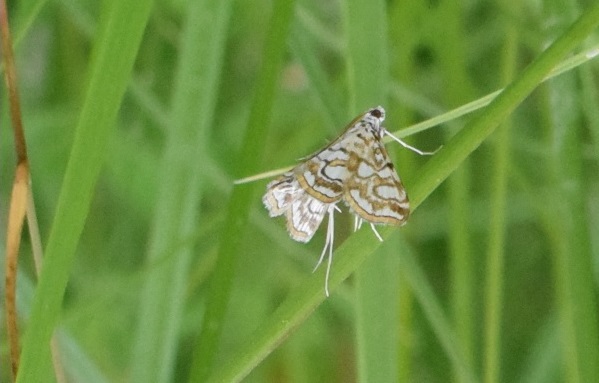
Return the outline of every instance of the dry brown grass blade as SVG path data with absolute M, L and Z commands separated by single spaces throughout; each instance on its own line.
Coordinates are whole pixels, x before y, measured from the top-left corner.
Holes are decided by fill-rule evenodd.
M 17 376 L 19 361 L 19 346 L 18 317 L 16 303 L 16 290 L 18 259 L 21 235 L 26 214 L 27 216 L 36 269 L 39 275 L 41 268 L 42 249 L 35 211 L 33 196 L 30 189 L 30 177 L 25 137 L 22 123 L 15 68 L 5 0 L 0 0 L 0 35 L 4 68 L 5 81 L 7 86 L 17 162 L 9 212 L 7 231 L 6 265 L 5 284 L 7 330 L 10 348 L 10 360 L 13 379 Z M 58 349 L 56 339 L 53 337 L 51 345 L 53 360 L 57 382 L 65 382 L 64 372 L 59 361 Z
M 17 158 L 17 165 L 10 206 L 7 232 L 6 271 L 5 279 L 6 287 L 6 311 L 7 329 L 10 347 L 10 356 L 13 379 L 16 379 L 19 357 L 19 337 L 17 324 L 16 289 L 17 270 L 19 249 L 22 229 L 26 212 L 29 178 L 29 171 L 24 133 L 23 133 L 16 81 L 16 76 L 9 30 L 6 3 L 2 0 L 0 4 L 0 21 L 2 49 L 5 68 L 5 79 L 9 96 L 10 111 L 13 128 Z
M 19 339 L 17 323 L 16 292 L 16 287 L 17 265 L 21 235 L 26 211 L 28 191 L 29 170 L 26 163 L 22 163 L 17 165 L 10 206 L 8 223 L 7 238 L 6 261 L 6 274 L 5 278 L 6 286 L 6 314 L 8 337 L 10 345 L 10 353 L 11 367 L 14 378 L 17 374 L 19 355 Z

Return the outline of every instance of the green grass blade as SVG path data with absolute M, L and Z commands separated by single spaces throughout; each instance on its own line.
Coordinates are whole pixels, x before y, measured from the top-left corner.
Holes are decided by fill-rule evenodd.
M 102 373 L 99 368 L 89 356 L 87 352 L 72 333 L 65 329 L 59 327 L 55 333 L 59 346 L 59 351 L 61 360 L 69 362 L 63 365 L 68 376 L 72 377 L 76 380 L 92 383 L 105 383 L 109 381 Z M 17 302 L 19 315 L 24 322 L 29 319 L 35 291 L 35 284 L 26 273 L 19 272 L 17 279 L 18 287 Z M 5 266 L 2 264 L 2 259 L 0 266 Z M 54 376 L 49 370 L 47 371 Z
M 412 203 L 413 208 L 418 207 L 452 172 L 532 91 L 561 59 L 574 48 L 599 25 L 599 5 L 595 5 L 584 12 L 581 18 L 532 63 L 479 117 L 471 122 L 422 167 L 420 176 L 411 189 Z M 324 270 L 320 270 L 315 276 L 305 283 L 292 290 L 287 298 L 278 308 L 256 331 L 234 357 L 228 358 L 231 362 L 222 368 L 212 377 L 211 382 L 232 382 L 241 380 L 282 342 L 295 328 L 301 324 L 324 299 L 322 281 Z M 359 267 L 361 263 L 373 253 L 380 244 L 367 230 L 361 230 L 354 234 L 336 250 L 336 262 L 331 274 L 330 285 L 332 292 L 344 280 Z M 384 228 L 379 231 L 384 238 L 389 238 L 393 228 Z
M 392 247 L 395 241 L 391 241 L 377 251 L 376 257 L 372 257 L 358 269 L 355 277 L 356 311 L 356 338 L 357 372 L 359 382 L 390 382 L 397 381 L 397 362 L 398 331 L 397 306 L 399 302 L 399 290 L 396 276 L 398 271 L 397 250 Z M 388 46 L 386 36 L 388 36 L 386 3 L 381 0 L 353 0 L 345 3 L 345 21 L 348 43 L 347 68 L 348 66 L 350 110 L 355 114 L 360 113 L 368 108 L 386 104 L 387 98 L 386 88 L 389 81 Z M 376 70 L 372 69 L 376 62 Z
M 402 274 L 407 280 L 417 301 L 425 313 L 425 315 L 452 365 L 454 370 L 454 374 L 459 382 L 468 382 L 472 383 L 476 382 L 475 374 L 472 368 L 470 359 L 465 354 L 465 350 L 459 341 L 459 337 L 449 321 L 449 315 L 445 314 L 439 301 L 434 294 L 432 286 L 428 281 L 423 271 L 416 260 L 412 251 L 405 243 L 402 243 L 401 250 Z
M 561 348 L 557 314 L 554 312 L 547 316 L 541 326 L 539 326 L 535 341 L 530 349 L 529 354 L 523 363 L 525 368 L 520 377 L 515 381 L 518 383 L 545 383 L 558 382 L 562 381 L 561 368 Z
M 583 95 L 582 99 L 584 112 L 587 117 L 588 124 L 592 139 L 593 150 L 596 156 L 599 156 L 599 109 L 595 106 L 599 104 L 599 92 L 595 86 L 597 79 L 590 67 L 584 67 L 580 69 L 581 77 L 581 84 Z M 599 234 L 594 237 L 599 239 Z
M 386 104 L 388 83 L 390 82 L 389 73 L 389 66 L 387 52 L 387 19 L 385 3 L 383 1 L 369 2 L 365 0 L 350 0 L 345 7 L 345 28 L 348 34 L 348 51 L 347 56 L 349 99 L 350 110 L 352 115 L 364 112 L 368 108 Z M 372 69 L 376 62 L 376 70 Z
M 388 5 L 389 41 L 404 41 L 400 44 L 390 44 L 390 70 L 391 76 L 394 80 L 391 89 L 403 89 L 399 84 L 412 87 L 415 80 L 413 75 L 418 69 L 417 61 L 412 59 L 411 54 L 417 47 L 420 38 L 420 34 L 416 26 L 418 22 L 418 14 L 426 13 L 419 2 L 397 2 Z M 398 332 L 396 369 L 397 375 L 396 383 L 413 382 L 414 364 L 413 356 L 414 344 L 414 334 L 417 323 L 414 319 L 417 311 L 413 292 L 408 281 L 400 272 L 397 276 L 398 300 L 397 308 L 398 312 L 396 327 Z M 396 126 L 408 126 L 412 124 L 417 114 L 428 115 L 424 110 L 430 111 L 428 100 L 416 106 L 417 102 L 411 102 L 416 98 L 419 102 L 422 97 L 413 97 L 413 93 L 404 99 L 394 99 L 395 93 L 391 91 L 390 106 L 395 110 L 393 120 Z M 395 157 L 396 164 L 401 164 L 400 175 L 403 179 L 413 179 L 417 167 L 415 163 L 407 160 L 413 153 L 402 150 Z M 400 271 L 404 267 L 400 263 Z
M 62 300 L 75 254 L 75 250 L 87 215 L 95 184 L 103 161 L 107 143 L 114 126 L 117 113 L 129 80 L 134 61 L 149 14 L 153 2 L 146 0 L 131 2 L 113 1 L 106 3 L 102 33 L 98 35 L 91 67 L 87 92 L 77 129 L 45 255 L 45 259 L 23 345 L 21 364 L 17 382 L 40 382 L 48 379 L 47 371 L 39 367 L 47 362 L 49 342 L 59 317 Z
M 484 327 L 484 349 L 483 376 L 486 383 L 500 382 L 501 354 L 501 339 L 500 335 L 503 291 L 503 263 L 505 242 L 507 197 L 507 184 L 509 165 L 510 134 L 511 124 L 508 119 L 496 132 L 497 139 L 495 146 L 494 160 L 495 166 L 491 180 L 491 202 L 490 211 L 491 221 L 489 227 L 489 241 L 487 253 L 486 287 L 484 313 L 485 318 Z M 507 28 L 504 52 L 504 82 L 509 81 L 514 75 L 517 47 L 517 40 L 515 28 Z
M 179 334 L 187 291 L 187 279 L 193 253 L 193 242 L 183 246 L 177 246 L 195 233 L 204 180 L 200 175 L 208 160 L 209 146 L 207 139 L 214 117 L 220 75 L 223 65 L 232 1 L 203 0 L 188 3 L 185 23 L 175 83 L 172 108 L 165 151 L 160 168 L 160 186 L 157 203 L 154 211 L 153 226 L 149 242 L 147 260 L 151 267 L 146 275 L 141 293 L 140 312 L 132 360 L 131 382 L 167 382 L 172 381 L 179 340 Z
M 323 105 L 325 115 L 330 117 L 332 125 L 337 126 L 343 126 L 345 117 L 344 109 L 341 103 L 337 98 L 333 90 L 333 85 L 329 80 L 321 65 L 320 66 L 315 57 L 318 48 L 312 46 L 305 30 L 297 25 L 295 25 L 291 32 L 289 44 L 291 50 L 301 63 L 309 79 L 309 83 L 314 87 L 319 100 Z
M 17 28 L 14 28 L 14 45 L 19 46 L 21 42 L 30 29 L 40 12 L 48 1 L 46 0 L 28 0 L 20 3 L 20 5 L 17 9 L 16 15 L 13 15 L 14 25 Z
M 564 94 L 577 95 L 577 76 L 573 73 L 559 77 L 549 84 L 550 110 L 552 129 L 551 153 L 549 164 L 550 177 L 554 192 L 547 198 L 547 208 L 555 245 L 553 253 L 557 300 L 563 346 L 562 353 L 565 364 L 566 382 L 590 382 L 599 380 L 599 318 L 597 314 L 597 300 L 594 290 L 595 286 L 590 243 L 586 201 L 590 198 L 586 192 L 586 175 L 583 167 L 582 148 L 581 144 L 582 126 L 579 122 L 581 118 L 581 100 L 577 97 L 563 98 Z
M 217 262 L 211 281 L 205 316 L 195 350 L 189 381 L 194 382 L 205 381 L 211 372 L 214 361 L 219 348 L 220 337 L 229 300 L 237 257 L 241 255 L 239 248 L 241 239 L 248 217 L 254 194 L 251 187 L 238 187 L 233 190 L 227 209 L 226 224 L 221 234 Z M 250 174 L 258 169 L 262 164 L 265 137 L 270 124 L 271 111 L 286 44 L 286 39 L 292 18 L 295 1 L 282 1 L 273 3 L 273 12 L 264 49 L 263 64 L 257 84 L 257 92 L 252 106 L 243 148 L 237 157 L 237 164 L 239 164 L 239 174 Z
M 470 209 L 472 168 L 467 158 L 448 178 L 446 186 L 448 215 L 447 219 L 450 281 L 451 290 L 450 301 L 453 321 L 457 335 L 458 345 L 462 348 L 466 363 L 473 366 L 475 361 L 474 340 L 476 309 L 474 294 L 474 257 L 471 247 L 472 218 Z M 443 64 L 443 81 L 448 84 L 460 84 L 460 86 L 443 86 L 443 100 L 446 105 L 456 105 L 472 98 L 475 93 L 469 75 L 467 61 L 468 51 L 462 7 L 460 2 L 450 1 L 441 1 L 436 14 L 437 33 L 440 38 L 435 39 L 436 53 Z M 459 127 L 454 124 L 446 133 L 447 137 L 451 137 Z M 456 378 L 461 375 L 459 371 L 455 371 Z
M 374 254 L 361 265 L 356 274 L 355 286 L 356 304 L 356 346 L 358 377 L 360 382 L 394 382 L 398 380 L 398 345 L 402 342 L 401 337 L 409 334 L 399 334 L 398 318 L 399 312 L 399 286 L 400 264 L 399 251 L 400 233 L 395 232 L 393 236 L 384 242 Z M 369 227 L 363 229 L 369 232 Z

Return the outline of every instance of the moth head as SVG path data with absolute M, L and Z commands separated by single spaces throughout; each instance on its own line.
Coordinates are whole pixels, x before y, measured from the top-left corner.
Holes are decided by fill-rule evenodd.
M 371 109 L 366 113 L 373 117 L 379 120 L 379 124 L 380 123 L 385 120 L 385 111 L 383 107 L 379 106 L 376 107 Z
M 385 133 L 385 129 L 381 126 L 385 118 L 385 110 L 380 106 L 371 109 L 367 111 L 363 118 L 363 122 L 372 129 L 375 134 L 381 139 Z

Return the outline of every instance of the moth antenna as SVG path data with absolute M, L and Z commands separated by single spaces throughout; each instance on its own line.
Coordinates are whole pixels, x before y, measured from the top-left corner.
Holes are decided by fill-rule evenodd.
M 391 133 L 387 130 L 383 128 L 383 133 L 389 136 L 396 141 L 406 148 L 411 150 L 421 155 L 432 155 L 436 153 L 439 149 L 438 149 L 433 152 L 428 152 L 422 151 L 408 144 Z

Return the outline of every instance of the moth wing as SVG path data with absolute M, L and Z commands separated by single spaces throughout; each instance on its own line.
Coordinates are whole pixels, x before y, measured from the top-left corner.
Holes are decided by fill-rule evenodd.
M 274 217 L 285 214 L 287 222 L 287 229 L 291 237 L 295 240 L 301 242 L 308 242 L 313 236 L 323 219 L 327 209 L 327 205 L 307 194 L 305 190 L 301 188 L 298 182 L 294 177 L 292 173 L 285 173 L 285 174 L 269 183 L 262 200 L 271 217 Z
M 379 107 L 370 110 L 364 114 L 358 116 L 348 124 L 342 133 L 333 141 L 323 149 L 310 156 L 302 163 L 292 170 L 302 188 L 313 197 L 325 203 L 335 203 L 343 197 L 345 184 L 350 177 L 348 168 L 349 153 L 355 146 L 364 147 L 363 133 L 371 129 L 380 130 L 380 124 L 384 119 L 384 110 Z
M 291 173 L 285 173 L 280 177 L 270 182 L 266 188 L 267 190 L 262 199 L 263 203 L 268 211 L 271 217 L 275 217 L 285 213 L 301 189 Z
M 347 168 L 347 162 L 350 157 L 346 148 L 348 141 L 351 140 L 351 135 L 347 131 L 331 144 L 309 158 L 309 159 L 292 170 L 296 177 L 301 187 L 311 196 L 325 203 L 334 203 L 338 201 L 342 198 L 345 184 L 350 175 Z
M 364 220 L 377 224 L 384 224 L 401 225 L 408 219 L 410 211 L 408 197 L 382 142 L 373 135 L 371 143 L 367 147 L 364 154 L 351 150 L 348 170 L 352 173 L 347 182 L 343 198 L 352 211 Z
M 287 229 L 291 237 L 295 240 L 303 243 L 310 241 L 320 225 L 325 215 L 328 205 L 314 198 L 302 190 L 287 210 L 286 216 L 287 218 Z

